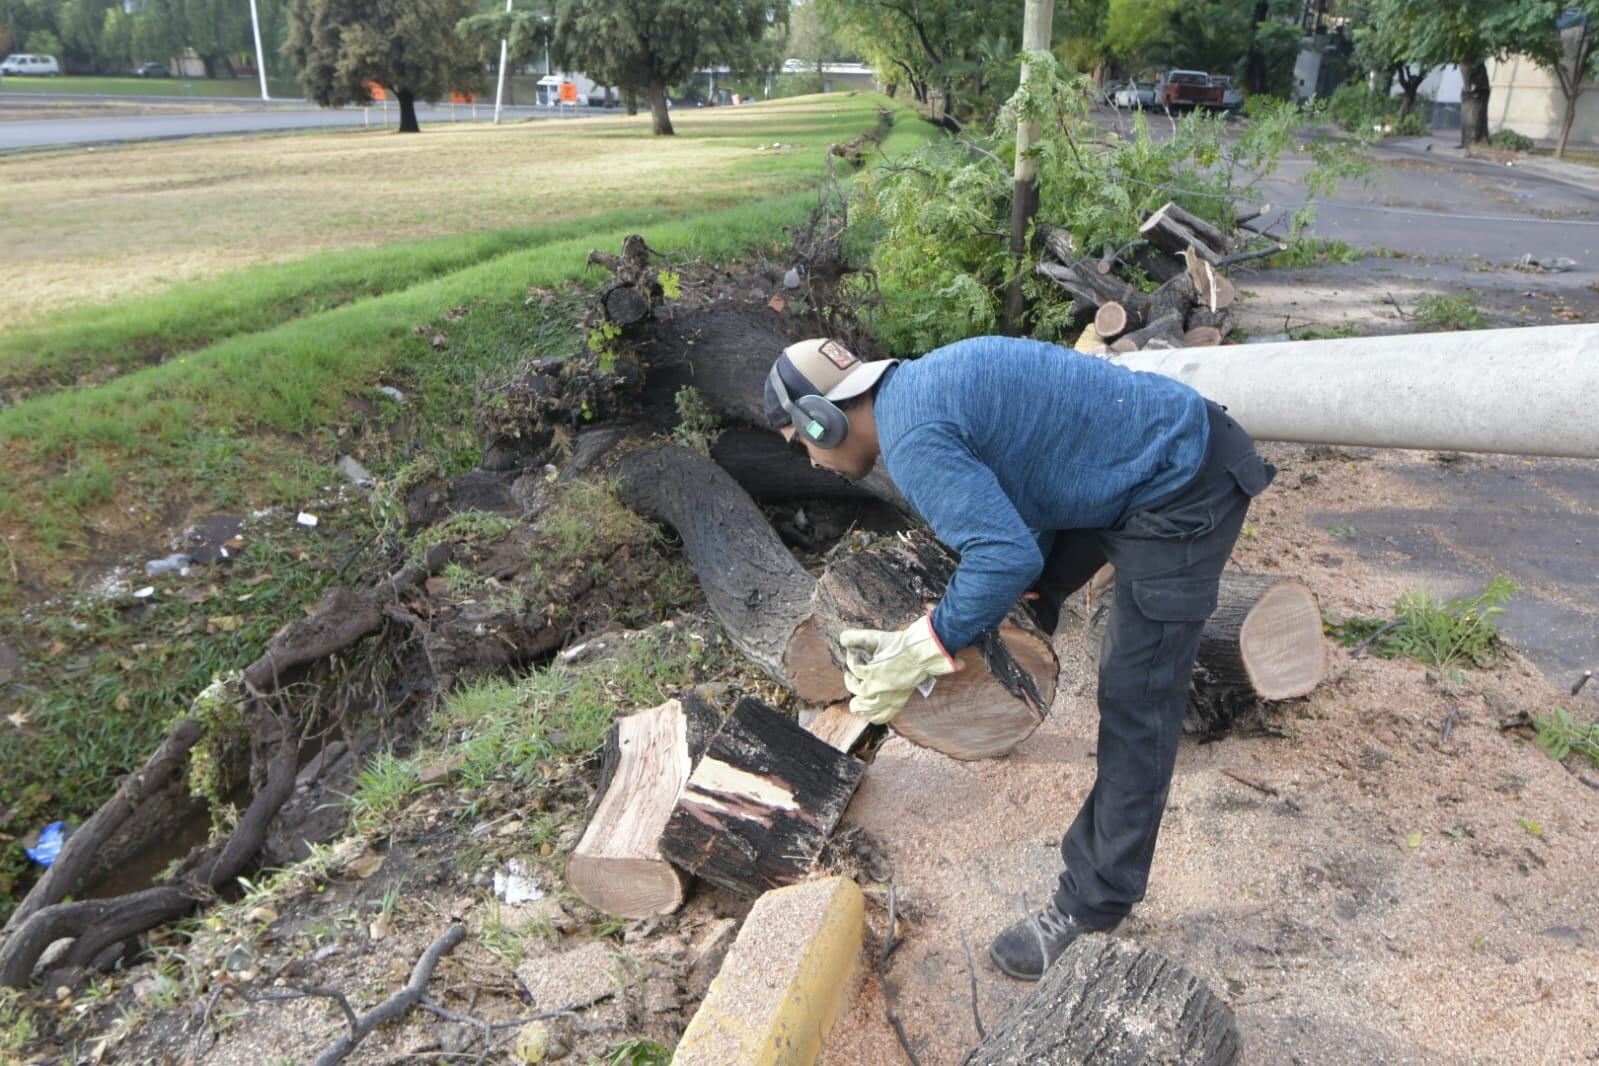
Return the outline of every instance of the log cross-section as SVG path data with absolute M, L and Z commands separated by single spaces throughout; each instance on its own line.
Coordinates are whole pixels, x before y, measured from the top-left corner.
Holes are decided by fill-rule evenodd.
M 672 912 L 684 901 L 685 877 L 660 855 L 658 842 L 693 767 L 720 723 L 714 709 L 694 695 L 686 695 L 618 719 L 609 732 L 604 746 L 598 800 L 580 841 L 566 862 L 566 879 L 573 892 L 595 909 L 628 919 Z
M 810 871 L 858 785 L 865 765 L 811 734 L 762 702 L 748 698 L 740 701 L 689 778 L 658 844 L 663 856 L 712 883 L 748 897 L 802 879 Z
M 1023 1063 L 1050 1066 L 1092 1063 L 1098 1066 L 1145 1066 L 1152 1063 L 1181 1063 L 1190 1066 L 1231 1066 L 1239 1060 L 1242 1046 L 1231 1009 L 1202 981 L 1180 965 L 1137 943 L 1096 934 L 1077 939 L 1045 974 L 1034 990 L 1011 1010 L 966 1059 L 964 1066 L 1008 1066 Z

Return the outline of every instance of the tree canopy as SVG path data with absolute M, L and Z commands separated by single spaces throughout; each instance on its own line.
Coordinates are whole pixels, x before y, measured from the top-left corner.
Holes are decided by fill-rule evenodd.
M 455 32 L 456 25 L 472 13 L 472 0 L 289 0 L 289 37 L 283 49 L 299 70 L 299 80 L 308 97 L 325 107 L 371 100 L 369 81 L 394 94 L 401 106 L 401 132 L 418 132 L 414 101 L 439 99 L 453 90 L 478 88 L 483 72 L 472 46 Z
M 1514 50 L 1525 54 L 1554 75 L 1564 98 L 1565 105 L 1556 152 L 1557 158 L 1564 156 L 1584 80 L 1599 80 L 1599 0 L 1520 0 L 1518 4 L 1506 5 L 1489 17 L 1485 30 L 1495 38 L 1513 42 Z
M 165 63 L 191 47 L 201 59 L 209 76 L 226 76 L 255 64 L 254 45 L 248 4 L 233 0 L 145 0 L 131 7 L 120 0 L 0 0 L 0 53 L 23 50 L 57 55 L 70 73 L 123 73 L 133 64 L 149 61 Z M 286 0 L 257 0 L 269 70 L 278 64 L 277 50 L 284 37 Z
M 683 81 L 703 66 L 726 64 L 736 72 L 748 67 L 772 27 L 787 24 L 788 0 L 560 0 L 557 8 L 553 49 L 555 61 L 564 68 L 582 71 L 599 83 L 617 86 L 630 93 L 643 93 L 651 110 L 654 133 L 664 135 L 673 133 L 666 97 L 667 89 Z

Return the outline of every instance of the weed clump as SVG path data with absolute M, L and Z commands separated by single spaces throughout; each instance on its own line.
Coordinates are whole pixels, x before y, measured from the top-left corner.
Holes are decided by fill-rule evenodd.
M 1490 580 L 1479 595 L 1440 601 L 1426 589 L 1404 594 L 1394 601 L 1392 621 L 1357 617 L 1329 627 L 1330 635 L 1346 646 L 1365 648 L 1381 658 L 1407 658 L 1439 669 L 1455 665 L 1488 667 L 1504 660 L 1506 648 L 1495 622 L 1516 586 L 1502 574 Z
M 1418 301 L 1415 316 L 1416 321 L 1424 330 L 1433 332 L 1474 330 L 1487 328 L 1488 324 L 1469 294 L 1446 296 L 1439 294 L 1429 294 Z

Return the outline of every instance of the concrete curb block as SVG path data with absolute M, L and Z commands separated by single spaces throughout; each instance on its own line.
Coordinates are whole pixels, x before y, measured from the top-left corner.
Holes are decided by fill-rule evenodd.
M 864 897 L 857 885 L 846 877 L 830 877 L 766 892 L 756 901 L 722 967 L 676 1048 L 673 1066 L 771 1066 L 813 1063 L 839 1011 L 861 946 L 864 926 Z

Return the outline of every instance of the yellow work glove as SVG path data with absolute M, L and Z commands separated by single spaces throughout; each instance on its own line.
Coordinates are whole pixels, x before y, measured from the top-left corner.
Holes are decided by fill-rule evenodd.
M 845 686 L 852 695 L 850 711 L 879 725 L 887 724 L 904 706 L 919 684 L 929 678 L 947 675 L 961 669 L 957 661 L 944 650 L 932 627 L 930 614 L 901 631 L 846 630 L 839 637 L 846 654 Z

